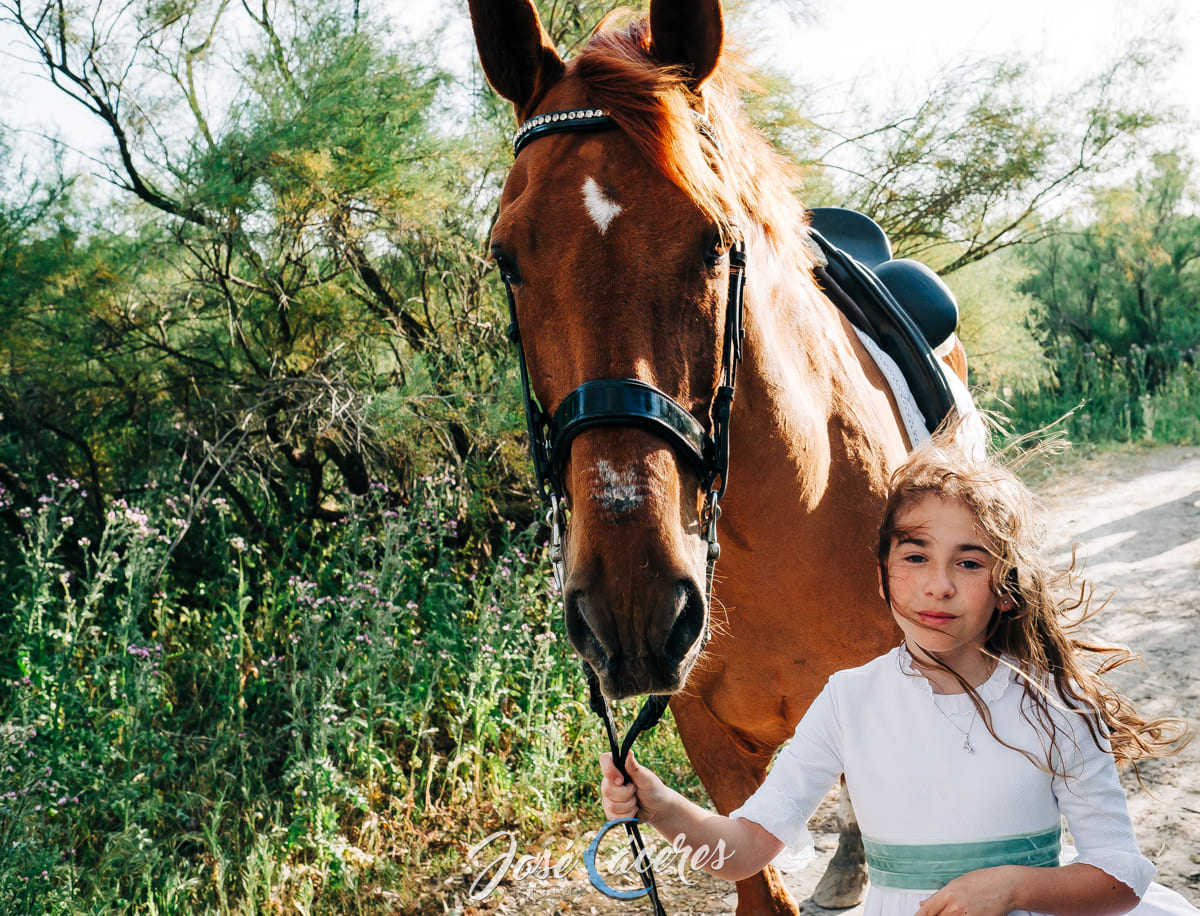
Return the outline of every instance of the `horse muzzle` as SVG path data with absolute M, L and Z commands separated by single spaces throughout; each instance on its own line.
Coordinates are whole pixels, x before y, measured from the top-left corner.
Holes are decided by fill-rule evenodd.
M 675 693 L 682 688 L 702 649 L 708 614 L 702 587 L 692 578 L 684 578 L 636 597 L 627 594 L 625 606 L 617 608 L 612 597 L 597 589 L 573 587 L 569 578 L 565 601 L 566 631 L 575 649 L 596 674 L 604 694 L 611 699 L 621 699 L 635 695 Z M 622 626 L 623 621 L 637 625 Z
M 576 438 L 565 477 L 570 495 L 570 516 L 563 549 L 565 626 L 573 646 L 595 672 L 606 695 L 612 698 L 651 693 L 673 693 L 681 688 L 701 649 L 707 622 L 707 543 L 702 534 L 701 501 L 695 472 L 666 441 L 643 429 L 601 426 Z

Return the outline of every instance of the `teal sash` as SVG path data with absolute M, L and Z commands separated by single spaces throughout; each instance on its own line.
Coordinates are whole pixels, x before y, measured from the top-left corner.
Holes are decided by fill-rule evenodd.
M 979 842 L 941 844 L 886 844 L 863 838 L 870 881 L 874 886 L 913 890 L 927 890 L 938 889 L 957 877 L 975 869 L 1004 865 L 1016 865 L 1046 867 L 1058 865 L 1061 848 L 1060 828 L 1056 827 L 1039 834 L 1014 836 Z

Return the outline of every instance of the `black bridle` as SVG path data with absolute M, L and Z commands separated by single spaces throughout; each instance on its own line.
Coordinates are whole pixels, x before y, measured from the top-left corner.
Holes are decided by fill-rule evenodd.
M 511 322 L 509 335 L 517 351 L 523 400 L 538 494 L 549 507 L 547 520 L 551 531 L 551 560 L 556 584 L 561 591 L 565 586 L 562 535 L 566 525 L 564 491 L 561 476 L 574 438 L 586 430 L 606 426 L 633 426 L 663 438 L 697 471 L 706 501 L 700 518 L 707 543 L 706 606 L 710 606 L 714 572 L 720 549 L 716 530 L 720 512 L 719 502 L 728 485 L 731 410 L 737 369 L 742 357 L 743 310 L 746 258 L 744 239 L 735 236 L 729 250 L 729 282 L 719 381 L 710 404 L 711 432 L 681 404 L 653 385 L 634 378 L 588 380 L 567 395 L 552 415 L 543 410 L 533 395 L 510 280 L 504 278 Z M 594 670 L 584 663 L 592 709 L 602 719 L 616 766 L 626 779 L 625 758 L 637 735 L 657 724 L 666 709 L 668 696 L 651 695 L 621 743 Z M 613 129 L 618 123 L 602 109 L 575 109 L 538 115 L 520 124 L 513 141 L 514 157 L 534 139 L 556 133 Z M 657 914 L 664 914 L 648 862 L 641 875 Z M 636 861 L 644 862 L 643 847 L 636 823 L 626 823 Z M 715 135 L 705 119 L 696 114 L 697 129 L 720 150 Z
M 561 547 L 565 502 L 561 476 L 573 439 L 583 431 L 602 426 L 631 426 L 644 429 L 668 441 L 697 471 L 706 500 L 702 517 L 708 548 L 707 598 L 711 598 L 712 568 L 721 550 L 715 534 L 720 502 L 728 482 L 730 418 L 737 367 L 741 360 L 744 331 L 742 320 L 746 259 L 744 240 L 736 236 L 729 250 L 729 281 L 719 383 L 710 402 L 711 434 L 685 407 L 651 384 L 632 378 L 590 380 L 567 395 L 552 416 L 542 409 L 532 394 L 511 284 L 505 280 L 511 323 L 508 335 L 517 348 L 522 392 L 538 495 L 550 508 L 551 550 L 556 582 L 560 588 L 564 586 Z M 514 136 L 514 155 L 538 137 L 556 133 L 616 128 L 616 121 L 601 109 L 578 109 L 541 114 L 523 123 Z M 701 132 L 712 138 L 711 128 L 697 115 Z

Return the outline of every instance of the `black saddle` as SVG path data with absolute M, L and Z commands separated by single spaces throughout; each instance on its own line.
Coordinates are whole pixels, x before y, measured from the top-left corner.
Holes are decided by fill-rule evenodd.
M 826 258 L 826 265 L 814 271 L 826 294 L 857 328 L 874 340 L 900 367 L 930 431 L 937 428 L 956 403 L 934 350 L 950 338 L 958 324 L 958 304 L 951 290 L 928 266 L 910 259 L 893 259 L 890 243 L 881 227 L 864 214 L 841 208 L 816 208 L 810 211 L 810 234 Z

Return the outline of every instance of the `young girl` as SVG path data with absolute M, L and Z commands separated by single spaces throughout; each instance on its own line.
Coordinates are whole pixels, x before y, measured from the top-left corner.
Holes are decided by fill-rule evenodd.
M 1197 914 L 1180 895 L 1151 882 L 1155 867 L 1138 852 L 1115 764 L 1174 753 L 1187 741 L 1181 720 L 1144 718 L 1085 663 L 1089 656 L 1109 668 L 1132 658 L 1126 650 L 1089 644 L 1072 635 L 1066 615 L 1087 608 L 1086 592 L 1064 600 L 1053 595 L 1071 572 L 1056 573 L 1038 556 L 1029 491 L 997 461 L 972 457 L 945 433 L 917 449 L 893 477 L 878 540 L 880 589 L 905 639 L 898 648 L 862 667 L 835 674 L 807 712 L 758 791 L 728 818 L 709 813 L 669 788 L 629 755 L 626 783 L 607 754 L 601 758 L 603 807 L 609 818 L 637 816 L 671 840 L 682 834 L 691 848 L 724 842 L 728 854 L 711 873 L 734 880 L 749 876 L 782 854 L 792 861 L 812 848 L 806 822 L 842 773 L 864 837 L 871 885 L 863 911 L 870 916 L 1044 914 Z M 1077 851 L 1061 855 L 1060 822 L 1064 815 Z

